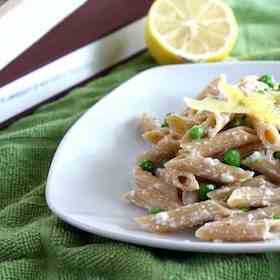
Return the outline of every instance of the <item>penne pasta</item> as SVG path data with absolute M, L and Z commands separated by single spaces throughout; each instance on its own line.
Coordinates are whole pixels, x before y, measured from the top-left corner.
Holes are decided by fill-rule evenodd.
M 259 175 L 245 181 L 240 184 L 241 187 L 253 187 L 257 188 L 264 187 L 271 187 L 269 188 L 277 187 L 277 186 L 273 184 L 264 177 L 265 176 Z
M 154 189 L 159 191 L 164 195 L 168 197 L 168 199 L 175 200 L 179 199 L 178 198 L 178 194 L 177 190 L 161 180 L 161 179 L 153 175 L 149 172 L 144 171 L 140 168 L 139 167 L 135 167 L 133 174 L 134 176 L 135 186 L 137 190 Z
M 178 171 L 174 169 L 173 169 L 163 168 L 165 169 L 160 169 L 158 174 L 165 182 L 182 190 L 183 191 L 191 191 L 198 190 L 199 188 L 199 184 L 195 177 L 192 173 L 182 171 Z
M 239 127 L 235 128 L 229 129 L 217 134 L 214 138 L 198 140 L 181 144 L 182 149 L 186 152 L 190 152 L 195 150 L 203 156 L 207 157 L 215 155 L 221 153 L 230 148 L 236 148 L 253 143 L 257 142 L 258 140 L 257 136 L 255 135 L 253 130 L 247 127 Z
M 268 206 L 272 204 L 272 203 L 279 202 L 280 200 L 280 188 L 270 188 L 263 186 L 258 188 L 254 187 L 241 187 L 237 188 L 232 192 L 227 201 L 228 206 L 232 208 L 240 208 L 261 207 Z
M 183 116 L 182 116 L 175 114 L 171 114 L 166 117 L 166 121 L 169 127 L 169 129 L 177 134 L 182 135 L 184 135 L 188 129 L 195 125 L 195 122 L 192 120 Z
M 160 129 L 161 125 L 159 120 L 147 114 L 143 114 L 140 120 L 140 126 L 142 133 L 148 132 L 149 131 L 156 130 Z
M 179 140 L 176 140 L 168 138 L 163 138 L 158 144 L 154 146 L 151 150 L 144 153 L 137 158 L 137 162 L 139 162 L 142 160 L 151 160 L 155 162 L 156 163 L 160 163 L 163 161 L 165 161 L 175 157 L 180 148 L 180 144 Z
M 206 123 L 207 119 L 208 120 L 212 113 L 211 112 L 203 111 L 198 111 L 200 112 L 195 112 L 192 118 L 192 119 L 195 123 L 197 125 Z
M 275 217 L 280 215 L 280 205 L 278 204 L 276 204 L 268 207 L 259 208 L 248 212 L 240 214 L 235 217 L 238 218 L 238 219 L 241 217 L 250 221 L 262 219 L 267 219 Z M 232 216 L 234 217 L 236 216 Z
M 226 82 L 226 78 L 225 75 L 220 75 L 219 77 L 211 81 L 207 87 L 198 95 L 197 99 L 200 100 L 201 100 L 207 97 L 215 97 L 219 96 L 220 93 L 219 86 L 221 82 Z
M 236 188 L 237 187 L 232 187 L 227 186 L 220 188 L 216 190 L 212 191 L 207 194 L 207 197 L 227 207 L 227 203 L 226 203 L 228 199 L 232 193 Z
M 249 168 L 262 174 L 272 181 L 276 183 L 280 183 L 280 164 L 278 160 L 268 160 L 260 158 L 255 158 L 251 156 L 242 161 L 242 165 L 249 167 Z
M 250 209 L 252 210 L 246 211 L 236 209 L 232 209 L 231 216 L 224 218 L 221 219 L 223 220 L 230 220 L 243 221 L 241 220 L 249 221 L 253 221 L 265 219 L 273 219 L 276 215 L 276 217 L 280 216 L 280 205 L 278 204 L 273 204 L 273 205 L 265 207 Z
M 280 221 L 268 220 L 247 221 L 245 220 L 237 221 L 236 219 L 232 220 L 226 220 L 216 221 L 208 223 L 201 227 L 195 232 L 195 236 L 200 239 L 204 240 L 213 241 L 219 240 L 224 241 L 253 241 L 274 239 L 280 237 Z
M 176 198 L 172 197 L 174 196 L 169 196 L 161 192 L 160 189 L 151 188 L 147 188 L 145 189 L 141 189 L 133 190 L 125 194 L 124 193 L 124 198 L 130 202 L 140 207 L 148 209 L 153 208 L 159 208 L 168 210 L 173 209 L 175 209 L 182 206 L 182 204 L 179 200 L 178 197 Z
M 257 176 L 252 178 L 238 184 L 225 186 L 216 190 L 210 192 L 206 195 L 210 198 L 224 205 L 234 190 L 235 190 L 239 187 L 250 187 L 254 188 L 263 187 L 273 188 L 277 186 L 273 184 L 264 178 L 264 176 Z
M 199 201 L 199 196 L 197 191 L 183 191 L 182 194 L 182 201 L 183 205 L 189 205 Z
M 265 146 L 274 150 L 276 150 L 280 148 L 280 137 L 279 132 L 276 127 L 270 124 L 265 123 L 258 120 L 254 118 L 251 118 L 251 122 L 256 130 L 257 134 L 259 138 Z
M 224 184 L 228 184 L 237 182 L 241 182 L 249 179 L 253 177 L 254 173 L 250 171 L 246 171 L 240 168 L 228 165 L 227 165 L 216 159 L 208 158 L 203 157 L 196 153 L 191 153 L 189 154 L 183 154 L 167 162 L 165 165 L 166 168 L 176 169 L 179 172 L 188 172 L 192 173 L 196 176 L 216 182 Z
M 152 232 L 161 233 L 178 231 L 193 227 L 205 223 L 205 222 L 214 220 L 220 217 L 225 217 L 229 216 L 231 211 L 213 201 L 209 200 L 210 201 L 201 202 L 178 208 L 177 209 L 159 213 L 160 214 L 146 216 L 138 218 L 136 218 L 136 222 L 143 228 L 148 231 Z
M 211 81 L 202 91 L 197 97 L 198 100 L 201 100 L 205 98 L 206 97 L 219 97 L 220 92 L 219 87 L 220 83 L 226 81 L 226 79 L 225 75 L 220 75 L 220 76 Z M 201 116 L 201 114 L 199 113 L 206 113 L 208 116 L 208 112 L 203 111 L 203 112 L 198 112 L 194 110 L 187 108 L 186 109 L 183 114 L 185 116 L 191 119 L 195 120 L 196 123 L 199 124 L 206 120 L 208 118 L 207 117 L 202 119 L 204 120 L 199 120 Z
M 156 144 L 166 136 L 169 134 L 169 129 L 167 128 L 159 128 L 161 129 L 154 130 L 150 130 L 142 134 L 144 135 L 142 135 L 143 139 L 144 139 L 150 143 L 155 144 Z
M 229 114 L 213 113 L 211 114 L 210 114 L 208 118 L 205 122 L 204 125 L 207 129 L 207 135 L 211 138 L 213 138 L 219 132 L 230 122 L 231 118 L 231 117 Z

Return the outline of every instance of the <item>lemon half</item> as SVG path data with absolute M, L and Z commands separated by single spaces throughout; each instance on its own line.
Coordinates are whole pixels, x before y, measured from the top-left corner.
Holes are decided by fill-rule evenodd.
M 199 62 L 200 61 L 219 61 L 223 60 L 227 57 L 234 46 L 238 35 L 238 25 L 230 7 L 220 0 L 156 0 L 153 4 L 149 12 L 146 25 L 145 39 L 151 54 L 160 64 L 166 64 L 181 63 L 187 61 Z

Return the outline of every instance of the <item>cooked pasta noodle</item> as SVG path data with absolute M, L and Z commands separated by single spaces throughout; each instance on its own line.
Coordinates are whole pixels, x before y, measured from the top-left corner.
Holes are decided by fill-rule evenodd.
M 181 145 L 183 151 L 191 152 L 192 151 L 198 151 L 202 155 L 206 157 L 213 156 L 223 152 L 230 148 L 234 148 L 239 147 L 253 143 L 258 141 L 257 137 L 252 129 L 245 127 L 238 127 L 236 128 L 232 128 L 224 131 L 218 134 L 213 137 L 199 140 L 195 140 L 190 142 L 184 143 L 184 141 Z
M 214 240 L 235 241 L 255 241 L 271 239 L 279 238 L 280 236 L 279 229 L 280 221 L 269 220 L 263 219 L 265 220 L 260 220 L 248 222 L 243 220 L 241 221 L 234 220 L 216 221 L 208 223 L 198 229 L 195 234 L 198 238 L 205 240 L 209 240 L 216 241 Z

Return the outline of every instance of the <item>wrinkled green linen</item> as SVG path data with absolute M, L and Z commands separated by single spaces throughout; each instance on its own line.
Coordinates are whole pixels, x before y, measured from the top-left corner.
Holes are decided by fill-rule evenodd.
M 128 280 L 152 279 L 175 280 L 243 280 L 261 280 L 280 279 L 280 254 L 276 253 L 233 255 L 213 254 L 169 251 L 132 245 L 103 238 L 79 230 L 66 224 L 51 213 L 46 204 L 45 195 L 45 185 L 49 167 L 57 146 L 68 129 L 85 111 L 113 89 L 136 74 L 155 65 L 148 54 L 143 54 L 105 76 L 74 90 L 67 96 L 42 107 L 32 114 L 23 118 L 0 132 L 0 279 L 69 279 Z M 280 59 L 280 4 L 279 0 L 237 1 L 227 1 L 233 7 L 240 26 L 240 35 L 232 56 L 239 59 Z

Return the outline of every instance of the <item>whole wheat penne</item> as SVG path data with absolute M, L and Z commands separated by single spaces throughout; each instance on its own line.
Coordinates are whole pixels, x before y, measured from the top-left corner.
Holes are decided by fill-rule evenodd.
M 280 183 L 280 162 L 277 160 L 264 160 L 256 158 L 249 157 L 242 161 L 242 164 L 248 167 L 253 170 L 258 172 L 262 174 L 272 181 L 276 183 Z
M 189 152 L 195 150 L 199 152 L 202 155 L 206 157 L 212 156 L 221 153 L 230 148 L 237 148 L 251 143 L 258 142 L 258 139 L 253 130 L 247 127 L 239 127 L 226 130 L 209 139 L 207 138 L 205 139 L 182 143 L 181 146 L 184 151 Z
M 207 196 L 209 198 L 215 201 L 216 201 L 222 205 L 226 206 L 227 208 L 227 203 L 226 203 L 231 194 L 236 188 L 237 187 L 225 186 L 224 187 L 217 189 L 208 193 Z
M 233 218 L 236 218 L 238 221 L 240 218 L 249 220 L 250 221 L 262 219 L 267 219 L 275 217 L 280 215 L 280 206 L 279 204 L 275 204 L 267 207 L 264 207 L 249 211 L 250 212 L 240 213 L 236 215 L 233 215 Z
M 167 183 L 182 190 L 183 191 L 191 191 L 198 190 L 199 188 L 199 184 L 195 177 L 193 173 L 182 171 L 177 171 L 176 169 L 172 169 L 164 168 L 165 169 L 160 169 L 158 172 L 160 177 Z
M 140 122 L 140 128 L 142 132 L 143 133 L 153 130 L 157 130 L 161 128 L 161 124 L 159 120 L 147 114 L 143 114 L 141 117 Z
M 205 89 L 198 95 L 197 99 L 199 100 L 203 99 L 207 97 L 214 97 L 219 96 L 220 92 L 219 88 L 219 84 L 222 82 L 226 82 L 226 78 L 225 75 L 220 75 L 220 76 L 211 81 Z
M 231 119 L 231 115 L 229 114 L 215 113 L 211 113 L 208 118 L 204 124 L 204 125 L 207 129 L 206 128 L 207 135 L 211 138 L 213 138 L 219 132 L 229 123 Z
M 142 136 L 145 140 L 149 142 L 149 143 L 156 144 L 166 136 L 169 134 L 169 129 L 167 128 L 159 128 L 161 129 L 154 130 L 150 130 L 145 132 Z
M 251 117 L 251 119 L 250 120 L 256 130 L 257 134 L 259 138 L 265 146 L 270 148 L 276 150 L 280 148 L 280 136 L 278 131 L 276 127 L 270 124 L 262 122 L 261 121 Z
M 148 209 L 153 208 L 159 208 L 168 210 L 173 209 L 175 209 L 182 206 L 182 204 L 179 200 L 178 197 L 175 198 L 171 196 L 171 197 L 163 193 L 158 189 L 152 188 L 148 188 L 144 189 L 139 189 L 133 190 L 125 194 L 124 193 L 124 198 L 134 204 L 140 207 Z
M 204 240 L 213 241 L 217 240 L 226 241 L 253 241 L 273 239 L 278 237 L 280 237 L 279 227 L 280 225 L 280 221 L 268 220 L 247 221 L 243 220 L 239 221 L 235 220 L 230 220 L 226 220 L 216 221 L 207 223 L 201 227 L 195 232 L 195 236 L 200 239 Z
M 166 117 L 166 121 L 168 125 L 170 130 L 180 135 L 184 135 L 188 129 L 195 125 L 195 122 L 189 118 L 187 118 L 183 116 L 175 114 L 171 114 Z
M 210 192 L 207 195 L 209 198 L 219 202 L 220 203 L 224 205 L 227 201 L 233 191 L 240 187 L 248 187 L 257 188 L 261 187 L 276 188 L 277 186 L 273 184 L 264 178 L 265 177 L 260 175 L 255 177 L 254 177 L 243 182 L 233 185 L 228 185 Z
M 223 218 L 221 219 L 224 220 L 230 220 L 243 221 L 241 220 L 249 221 L 253 221 L 265 219 L 272 219 L 280 216 L 280 205 L 278 204 L 273 204 L 273 205 L 265 207 L 257 208 L 250 209 L 249 211 L 238 210 L 232 209 L 231 215 L 229 217 Z
M 182 201 L 183 205 L 189 205 L 199 201 L 199 196 L 197 191 L 183 191 L 182 194 Z
M 263 175 L 259 175 L 242 182 L 239 186 L 242 187 L 256 187 L 254 188 L 262 187 L 266 187 L 275 188 L 278 186 L 268 181 Z
M 197 97 L 198 100 L 201 100 L 207 97 L 218 97 L 220 93 L 219 86 L 221 82 L 225 82 L 227 80 L 226 79 L 225 75 L 220 75 L 220 76 L 211 81 L 202 91 Z M 206 120 L 207 118 L 208 117 L 202 117 L 202 116 L 203 114 L 208 116 L 208 113 L 210 113 L 205 111 L 199 112 L 198 111 L 187 108 L 186 109 L 183 113 L 183 115 L 195 121 L 196 124 L 200 124 Z
M 237 188 L 232 192 L 227 201 L 228 206 L 232 208 L 240 208 L 261 207 L 268 206 L 272 204 L 272 203 L 279 202 L 280 200 L 280 188 L 269 188 L 264 186 L 259 188 L 253 187 L 241 187 Z
M 144 216 L 145 217 L 136 218 L 136 222 L 144 229 L 151 232 L 161 233 L 178 231 L 193 227 L 205 223 L 205 222 L 214 220 L 219 217 L 225 217 L 229 216 L 231 212 L 229 210 L 215 202 L 210 200 L 202 202 L 196 203 L 186 206 L 181 207 L 176 209 L 154 215 Z
M 163 181 L 158 177 L 153 175 L 149 172 L 143 171 L 139 166 L 135 167 L 133 172 L 134 180 L 135 187 L 139 190 L 144 190 L 149 188 L 151 189 L 155 189 L 159 191 L 169 199 L 176 201 L 178 198 L 178 193 L 177 189 L 171 186 L 165 182 Z
M 142 160 L 151 160 L 155 162 L 156 163 L 160 163 L 161 161 L 165 161 L 175 157 L 180 148 L 180 144 L 179 140 L 176 140 L 168 138 L 164 138 L 156 145 L 150 150 L 144 153 L 137 158 L 138 162 Z
M 165 165 L 165 167 L 175 169 L 179 172 L 188 172 L 192 173 L 196 176 L 216 182 L 224 184 L 228 184 L 237 182 L 241 182 L 249 179 L 253 177 L 254 173 L 247 171 L 243 170 L 243 169 L 225 164 L 220 161 L 216 159 L 202 157 L 200 154 L 194 153 L 188 154 L 183 154 L 169 161 Z

